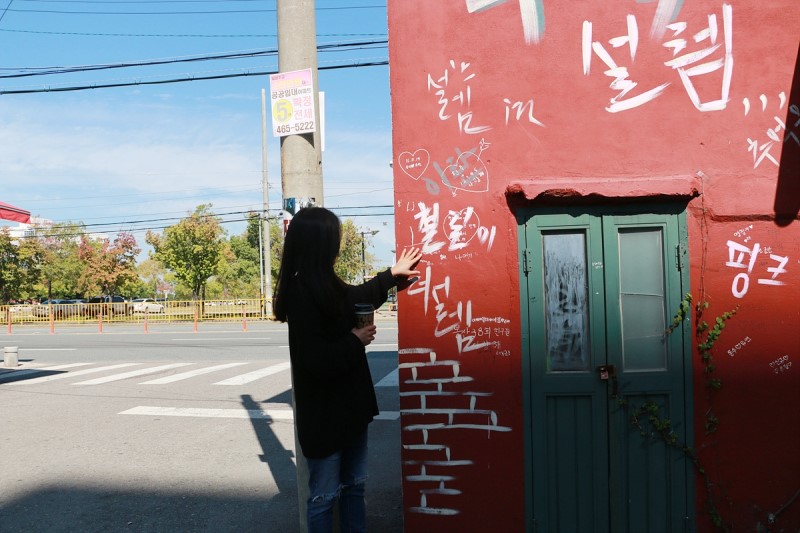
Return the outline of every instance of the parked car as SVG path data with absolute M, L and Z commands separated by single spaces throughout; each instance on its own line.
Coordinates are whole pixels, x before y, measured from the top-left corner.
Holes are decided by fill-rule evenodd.
M 136 298 L 131 301 L 131 306 L 133 313 L 159 313 L 164 311 L 164 305 L 150 298 Z
M 87 299 L 85 308 L 87 316 L 98 316 L 102 310 L 103 316 L 124 315 L 128 315 L 131 311 L 125 299 L 120 296 L 98 296 Z
M 85 307 L 82 301 L 74 299 L 52 299 L 42 301 L 41 303 L 33 307 L 32 312 L 34 316 L 41 317 L 49 317 L 52 310 L 54 318 L 64 318 L 83 315 L 85 312 Z

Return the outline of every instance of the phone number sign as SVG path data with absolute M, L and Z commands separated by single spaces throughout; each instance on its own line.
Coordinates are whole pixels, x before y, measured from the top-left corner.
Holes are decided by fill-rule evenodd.
M 295 134 L 310 133 L 316 131 L 314 93 L 312 72 L 310 68 L 296 71 L 278 73 L 270 75 L 270 87 L 273 137 L 278 137 Z

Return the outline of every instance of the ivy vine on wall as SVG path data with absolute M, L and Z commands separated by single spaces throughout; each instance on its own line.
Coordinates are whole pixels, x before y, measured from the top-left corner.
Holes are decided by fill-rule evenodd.
M 633 405 L 621 396 L 617 398 L 618 404 L 628 412 L 630 424 L 646 439 L 658 439 L 685 455 L 703 480 L 707 497 L 707 509 L 710 519 L 717 531 L 731 533 L 736 529 L 732 523 L 724 519 L 720 511 L 718 487 L 722 485 L 712 479 L 699 457 L 696 450 L 680 439 L 674 430 L 670 419 L 662 415 L 661 406 L 652 401 L 646 401 L 640 405 Z M 710 435 L 716 432 L 721 423 L 714 410 L 714 398 L 724 385 L 715 374 L 716 368 L 712 354 L 712 350 L 722 334 L 726 324 L 738 311 L 738 307 L 718 315 L 710 325 L 703 317 L 710 304 L 706 301 L 700 302 L 693 307 L 693 296 L 688 292 L 680 303 L 678 310 L 666 332 L 667 336 L 677 329 L 686 321 L 690 321 L 693 310 L 695 321 L 695 336 L 698 342 L 697 349 L 704 369 L 705 387 L 708 393 L 704 424 L 705 434 Z M 800 497 L 800 490 L 796 490 L 775 512 L 765 513 L 764 523 L 760 522 L 747 529 L 761 533 L 769 533 L 778 516 Z M 734 504 L 728 501 L 729 506 Z

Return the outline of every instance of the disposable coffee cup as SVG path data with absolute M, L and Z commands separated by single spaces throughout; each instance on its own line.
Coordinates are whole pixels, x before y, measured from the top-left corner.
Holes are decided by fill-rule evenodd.
M 370 304 L 355 304 L 354 308 L 356 320 L 356 329 L 361 329 L 374 323 L 374 307 Z

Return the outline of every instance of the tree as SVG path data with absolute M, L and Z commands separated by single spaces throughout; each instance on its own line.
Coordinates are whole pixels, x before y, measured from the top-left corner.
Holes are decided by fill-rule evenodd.
M 260 219 L 258 213 L 249 213 L 246 228 L 243 234 L 231 236 L 222 257 L 217 278 L 221 286 L 221 294 L 222 298 L 237 297 L 256 298 L 260 296 L 261 271 L 261 256 L 259 234 Z
M 3 227 L 0 231 L 0 300 L 6 302 L 15 299 L 26 299 L 33 295 L 34 287 L 39 276 L 43 254 L 40 244 L 34 239 L 25 239 L 15 240 L 11 238 L 7 229 Z
M 352 221 L 348 219 L 342 223 L 342 232 L 340 250 L 334 269 L 341 279 L 349 283 L 353 283 L 360 279 L 363 272 L 370 274 L 374 273 L 373 263 L 374 259 L 371 254 L 365 253 L 362 261 L 362 250 L 369 244 L 365 238 L 368 233 L 366 235 L 359 231 L 359 230 Z
M 162 236 L 148 231 L 145 239 L 154 249 L 151 256 L 173 271 L 177 279 L 191 289 L 193 298 L 204 296 L 204 289 L 209 278 L 217 273 L 222 252 L 224 232 L 217 217 L 210 210 L 212 204 L 202 204 L 197 207 L 193 213 L 176 224 L 165 229 Z
M 149 258 L 138 264 L 136 268 L 140 290 L 130 296 L 139 297 L 148 297 L 159 298 L 159 292 L 163 293 L 159 286 L 163 287 L 164 282 L 167 278 L 167 272 L 164 266 L 153 258 Z
M 47 295 L 48 299 L 52 298 L 75 297 L 79 291 L 78 286 L 79 280 L 84 269 L 84 264 L 80 259 L 78 253 L 78 247 L 81 235 L 85 234 L 84 225 L 80 222 L 67 222 L 51 226 L 38 226 L 36 230 L 43 252 L 43 261 L 40 278 L 36 288 L 39 295 Z
M 118 294 L 120 289 L 124 284 L 138 279 L 135 269 L 136 261 L 136 255 L 140 252 L 133 234 L 122 232 L 115 238 L 113 242 L 108 239 L 94 240 L 82 236 L 78 251 L 78 256 L 84 263 L 84 268 L 78 286 L 85 295 L 100 294 L 106 295 Z

